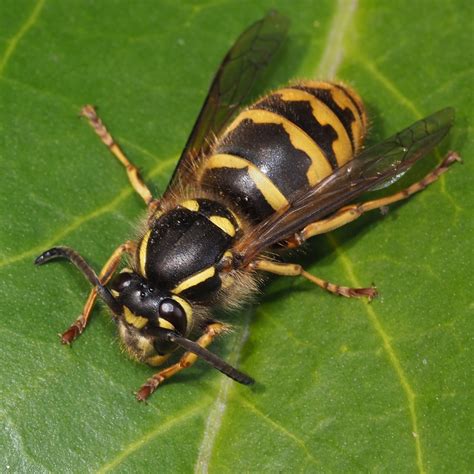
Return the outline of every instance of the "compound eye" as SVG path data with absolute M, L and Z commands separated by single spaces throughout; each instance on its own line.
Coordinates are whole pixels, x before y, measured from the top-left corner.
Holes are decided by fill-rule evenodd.
M 164 319 L 168 321 L 180 334 L 185 334 L 187 322 L 186 315 L 184 310 L 180 304 L 174 300 L 170 298 L 164 298 L 160 304 L 159 311 L 159 316 Z

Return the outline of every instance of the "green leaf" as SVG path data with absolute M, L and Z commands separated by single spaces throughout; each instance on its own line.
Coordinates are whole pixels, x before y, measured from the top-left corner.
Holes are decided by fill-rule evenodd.
M 339 472 L 343 471 L 466 472 L 472 468 L 468 395 L 472 391 L 469 344 L 472 325 L 473 145 L 467 140 L 472 129 L 473 7 L 469 0 L 450 2 L 307 1 L 199 2 L 55 1 L 3 0 L 0 9 L 0 137 L 2 226 L 0 252 L 2 315 L 0 320 L 1 400 L 0 470 L 11 472 L 192 472 Z M 428 189 L 382 216 L 377 211 L 331 234 L 313 240 L 308 253 L 297 258 L 316 275 L 341 284 L 363 286 L 376 282 L 382 296 L 370 303 L 333 297 L 299 278 L 274 278 L 265 288 L 258 303 L 228 318 L 235 326 L 235 332 L 217 342 L 212 349 L 256 378 L 256 388 L 241 387 L 201 362 L 164 384 L 146 405 L 137 403 L 132 394 L 152 373 L 152 369 L 132 362 L 121 353 L 112 322 L 103 308 L 96 309 L 89 329 L 71 348 L 60 346 L 56 335 L 77 317 L 90 287 L 72 266 L 62 262 L 34 269 L 33 258 L 53 244 L 72 245 L 98 269 L 117 245 L 135 235 L 144 205 L 130 187 L 123 170 L 77 113 L 88 102 L 100 107 L 101 116 L 157 193 L 164 189 L 221 58 L 241 31 L 271 8 L 278 8 L 292 19 L 291 33 L 282 53 L 256 94 L 296 77 L 336 77 L 353 85 L 366 101 L 371 121 L 371 143 L 444 106 L 456 107 L 456 125 L 437 153 L 427 158 L 394 188 L 399 189 L 426 174 L 449 148 L 459 151 L 465 160 Z

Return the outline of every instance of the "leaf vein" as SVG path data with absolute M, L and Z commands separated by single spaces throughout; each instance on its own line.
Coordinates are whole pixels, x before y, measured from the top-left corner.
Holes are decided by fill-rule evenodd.
M 20 27 L 16 34 L 10 38 L 7 42 L 8 45 L 2 58 L 0 62 L 0 77 L 2 76 L 5 69 L 9 61 L 16 49 L 18 45 L 21 40 L 26 34 L 34 25 L 37 21 L 45 3 L 45 0 L 38 0 L 30 15 Z
M 358 0 L 338 0 L 336 10 L 329 30 L 329 34 L 326 42 L 327 46 L 323 52 L 320 62 L 317 69 L 315 77 L 319 77 L 329 79 L 333 79 L 343 59 L 344 53 L 344 47 L 343 42 L 348 29 L 355 14 L 358 6 Z
M 396 100 L 414 114 L 417 119 L 421 119 L 423 115 L 415 105 L 412 101 L 411 101 L 378 69 L 375 64 L 363 55 L 359 53 L 358 58 L 363 67 L 377 80 L 396 98 Z
M 307 460 L 316 465 L 320 465 L 320 463 L 311 453 L 308 449 L 304 441 L 279 423 L 273 420 L 267 415 L 261 411 L 253 404 L 245 398 L 239 397 L 238 399 L 241 404 L 262 419 L 273 428 L 292 440 L 296 444 L 303 450 L 306 456 Z
M 121 449 L 118 455 L 96 470 L 99 473 L 105 473 L 112 470 L 122 463 L 136 451 L 152 441 L 159 436 L 168 431 L 176 426 L 181 424 L 192 418 L 204 408 L 207 404 L 202 402 L 195 405 L 178 416 L 174 415 L 154 429 L 145 433 L 137 439 Z

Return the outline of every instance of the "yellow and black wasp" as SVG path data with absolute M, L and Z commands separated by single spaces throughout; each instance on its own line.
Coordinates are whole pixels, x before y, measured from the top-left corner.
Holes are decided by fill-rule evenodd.
M 341 83 L 308 81 L 295 82 L 274 91 L 237 113 L 249 95 L 253 85 L 275 55 L 287 32 L 288 20 L 277 12 L 272 12 L 245 30 L 224 58 L 168 186 L 162 197 L 155 200 L 133 165 L 113 139 L 91 106 L 84 107 L 82 112 L 102 140 L 125 167 L 131 184 L 147 205 L 148 214 L 145 228 L 136 240 L 127 241 L 116 249 L 98 276 L 76 251 L 66 247 L 55 247 L 41 254 L 34 263 L 40 265 L 60 257 L 68 259 L 86 276 L 93 286 L 81 315 L 62 336 L 62 343 L 69 344 L 86 328 L 97 295 L 110 307 L 124 346 L 133 358 L 153 366 L 163 363 L 177 347 L 186 351 L 178 362 L 156 373 L 137 392 L 137 400 L 145 400 L 166 379 L 201 358 L 231 378 L 243 384 L 251 384 L 254 380 L 206 349 L 215 337 L 225 331 L 226 325 L 214 319 L 211 311 L 215 308 L 236 308 L 255 294 L 261 273 L 301 276 L 332 293 L 350 297 L 375 297 L 375 288 L 350 288 L 330 283 L 308 273 L 299 264 L 287 263 L 275 258 L 279 249 L 298 247 L 310 237 L 328 232 L 356 219 L 364 213 L 404 199 L 433 182 L 460 157 L 451 151 L 440 164 L 422 180 L 391 196 L 357 204 L 353 201 L 363 193 L 391 184 L 418 160 L 431 151 L 449 131 L 454 119 L 453 108 L 445 108 L 413 124 L 377 145 L 364 149 L 363 142 L 367 128 L 367 116 L 361 99 L 353 89 Z M 128 255 L 128 265 L 117 274 L 123 255 Z

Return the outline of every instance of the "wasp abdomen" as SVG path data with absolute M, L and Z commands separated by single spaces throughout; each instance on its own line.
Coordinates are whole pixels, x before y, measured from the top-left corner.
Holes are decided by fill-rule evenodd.
M 231 200 L 239 210 L 254 222 L 259 222 L 276 211 L 288 205 L 295 193 L 312 187 L 350 159 L 360 148 L 365 133 L 366 119 L 361 100 L 353 91 L 343 86 L 330 83 L 304 82 L 277 90 L 261 99 L 236 117 L 214 148 L 210 157 L 203 163 L 199 176 L 202 185 L 214 189 Z

